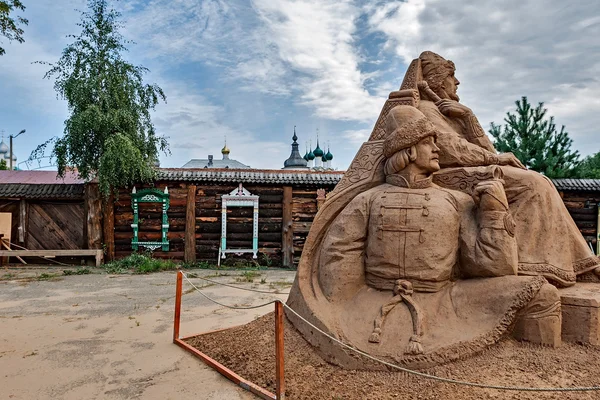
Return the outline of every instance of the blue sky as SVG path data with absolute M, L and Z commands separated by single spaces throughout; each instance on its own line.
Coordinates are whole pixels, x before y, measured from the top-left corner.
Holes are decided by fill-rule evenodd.
M 432 50 L 456 62 L 460 100 L 475 111 L 486 131 L 491 121 L 502 122 L 505 112 L 514 109 L 514 101 L 526 94 L 533 104 L 543 100 L 559 126 L 564 124 L 574 140 L 574 147 L 584 155 L 600 151 L 600 40 L 600 4 L 595 0 L 581 0 L 571 4 L 556 0 L 461 1 L 457 0 L 360 1 L 298 0 L 121 0 L 112 4 L 123 13 L 123 35 L 136 43 L 125 57 L 132 63 L 148 67 L 147 83 L 157 83 L 166 91 L 167 103 L 158 105 L 153 117 L 158 133 L 169 137 L 172 155 L 161 157 L 161 166 L 179 167 L 192 158 L 219 157 L 225 135 L 233 158 L 253 167 L 279 169 L 289 154 L 293 128 L 296 124 L 302 152 L 309 138 L 315 143 L 318 128 L 322 145 L 330 141 L 334 168 L 345 170 L 362 142 L 366 140 L 389 92 L 398 89 L 408 64 L 424 50 Z M 63 124 L 68 115 L 65 101 L 56 98 L 52 81 L 42 79 L 47 67 L 32 61 L 57 61 L 63 48 L 71 41 L 66 35 L 79 33 L 79 11 L 87 6 L 85 0 L 24 0 L 29 26 L 25 26 L 25 44 L 2 40 L 7 53 L 0 57 L 0 129 L 11 135 L 25 128 L 27 133 L 14 140 L 15 153 L 22 162 L 39 143 L 63 133 Z

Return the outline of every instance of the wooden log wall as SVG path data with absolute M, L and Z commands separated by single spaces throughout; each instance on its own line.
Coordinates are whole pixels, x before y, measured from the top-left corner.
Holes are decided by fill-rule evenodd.
M 293 187 L 293 194 L 292 206 L 293 232 L 294 260 L 295 267 L 300 259 L 301 254 L 313 220 L 317 212 L 317 188 Z
M 586 241 L 591 242 L 595 251 L 597 244 L 597 234 L 598 210 L 597 205 L 600 201 L 600 192 L 578 191 L 560 192 L 561 196 L 566 207 L 577 226 L 580 230 Z
M 193 230 L 188 228 L 188 244 L 192 233 L 195 240 L 195 258 L 199 261 L 217 261 L 221 232 L 221 196 L 237 188 L 236 184 L 169 182 L 157 182 L 153 187 L 163 190 L 168 185 L 170 197 L 170 207 L 167 213 L 170 227 L 168 233 L 170 252 L 154 251 L 153 255 L 157 257 L 192 261 L 194 257 L 185 253 L 186 217 L 190 217 L 191 208 L 188 199 L 194 198 L 195 225 Z M 259 258 L 264 254 L 268 255 L 272 266 L 284 266 L 283 260 L 284 234 L 283 229 L 284 185 L 245 184 L 244 188 L 260 197 L 259 202 L 258 236 Z M 288 253 L 294 255 L 290 268 L 298 262 L 303 245 L 317 210 L 316 193 L 317 188 L 303 187 L 289 187 L 287 198 L 291 197 L 289 211 L 292 219 L 290 241 L 294 246 Z M 115 256 L 119 258 L 129 255 L 131 251 L 133 212 L 131 206 L 130 190 L 120 190 L 118 199 L 114 204 L 114 240 Z M 252 248 L 252 229 L 253 211 L 251 207 L 230 207 L 227 213 L 227 248 Z M 140 203 L 139 241 L 159 241 L 161 232 L 161 205 L 157 203 Z M 242 257 L 228 255 L 232 263 Z M 196 188 L 191 196 L 189 192 L 193 184 Z M 138 190 L 151 186 L 137 185 Z M 245 254 L 243 258 L 249 259 L 252 254 Z

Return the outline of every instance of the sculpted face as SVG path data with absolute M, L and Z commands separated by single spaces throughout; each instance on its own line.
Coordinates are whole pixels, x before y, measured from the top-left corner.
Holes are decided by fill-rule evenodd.
M 451 100 L 459 101 L 459 97 L 457 94 L 457 86 L 461 83 L 456 78 L 454 72 L 453 72 L 447 76 L 442 83 L 442 88 L 443 90 Z
M 423 173 L 430 174 L 440 170 L 439 159 L 439 148 L 436 144 L 436 140 L 435 136 L 429 136 L 422 139 L 415 145 L 417 155 L 414 161 L 415 166 Z

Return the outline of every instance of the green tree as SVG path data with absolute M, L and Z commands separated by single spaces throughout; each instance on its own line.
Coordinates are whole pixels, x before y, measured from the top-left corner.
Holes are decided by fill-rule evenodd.
M 168 152 L 168 144 L 164 137 L 157 136 L 150 114 L 160 100 L 167 101 L 164 92 L 158 85 L 143 84 L 143 75 L 149 71 L 141 66 L 133 66 L 121 57 L 128 43 L 118 31 L 122 26 L 119 21 L 120 13 L 109 7 L 107 0 L 88 0 L 88 11 L 82 13 L 82 19 L 78 25 L 83 29 L 79 36 L 69 35 L 76 40 L 63 50 L 62 56 L 56 64 L 43 63 L 52 66 L 43 78 L 55 78 L 54 87 L 60 97 L 67 100 L 70 115 L 65 122 L 64 137 L 51 139 L 37 148 L 30 158 L 36 158 L 43 155 L 48 145 L 53 145 L 52 154 L 56 159 L 59 175 L 63 176 L 68 167 L 76 167 L 80 177 L 89 180 L 97 177 L 102 191 L 106 196 L 113 189 L 141 181 L 150 181 L 156 172 L 153 167 L 158 158 L 159 151 Z
M 24 43 L 23 33 L 24 35 L 24 30 L 18 26 L 19 24 L 28 25 L 28 20 L 22 17 L 18 16 L 14 18 L 10 16 L 10 13 L 15 10 L 25 11 L 25 7 L 20 0 L 0 0 L 0 35 L 6 37 L 10 41 L 16 40 L 20 43 Z M 0 46 L 0 55 L 5 55 L 5 49 Z
M 0 170 L 7 170 L 9 169 L 7 165 L 6 160 L 2 159 L 0 159 Z
M 579 160 L 579 152 L 571 150 L 572 142 L 564 125 L 557 131 L 553 116 L 547 117 L 547 110 L 541 101 L 534 109 L 524 95 L 520 100 L 516 101 L 516 113 L 508 112 L 504 120 L 506 124 L 503 129 L 502 125 L 497 125 L 492 122 L 489 132 L 495 139 L 494 146 L 500 152 L 511 152 L 528 168 L 544 174 L 550 178 L 562 178 L 574 176 Z
M 600 179 L 600 152 L 586 157 L 580 164 L 577 169 L 576 174 L 576 178 Z

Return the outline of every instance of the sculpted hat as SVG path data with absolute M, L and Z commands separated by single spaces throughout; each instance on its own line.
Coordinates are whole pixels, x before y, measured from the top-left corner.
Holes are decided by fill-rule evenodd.
M 400 105 L 391 109 L 386 116 L 386 123 L 385 127 L 386 133 L 386 138 L 384 142 L 384 154 L 387 159 L 397 152 L 403 149 L 408 148 L 418 143 L 420 140 L 429 136 L 437 136 L 437 132 L 432 124 L 424 115 L 421 111 L 414 107 L 406 105 Z

